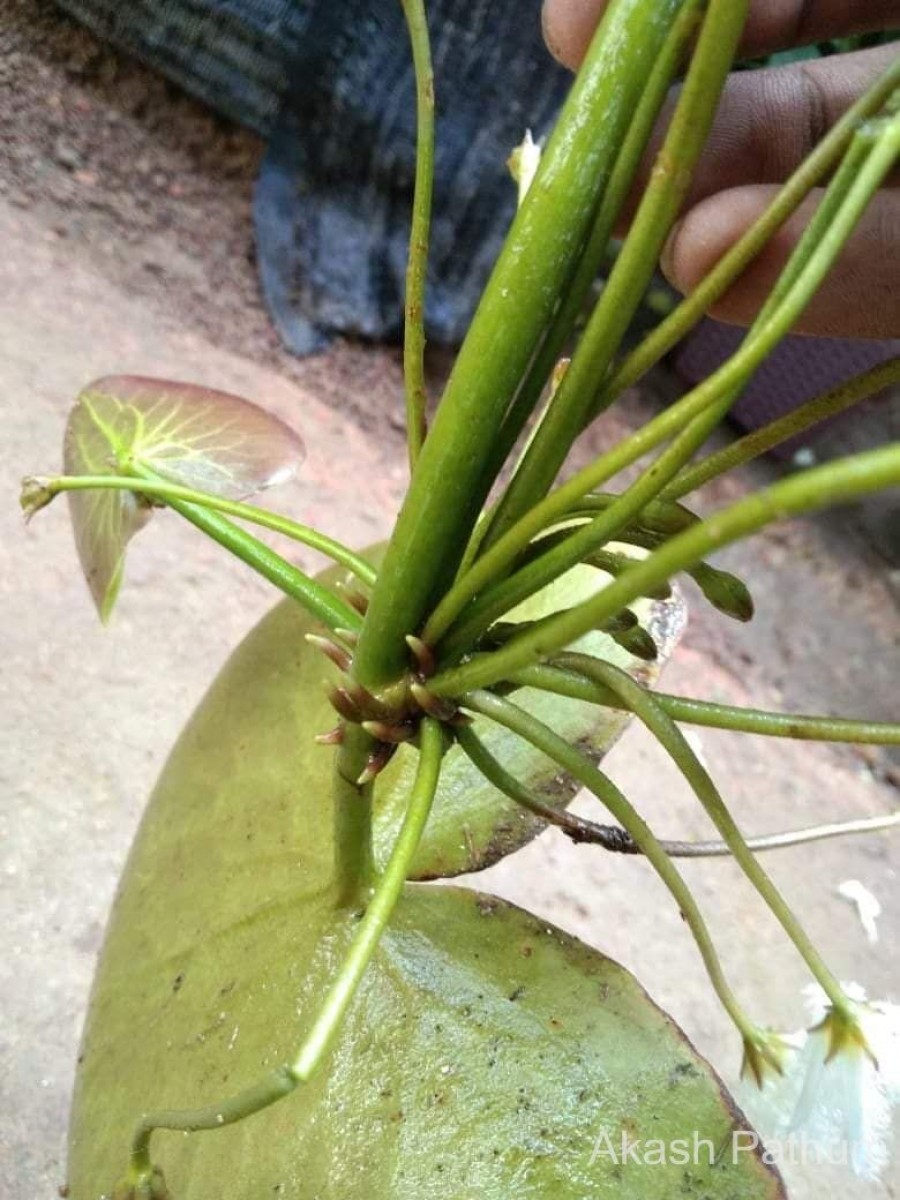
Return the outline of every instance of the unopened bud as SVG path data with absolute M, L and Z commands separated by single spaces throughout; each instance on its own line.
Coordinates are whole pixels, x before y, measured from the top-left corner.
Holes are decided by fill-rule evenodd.
M 20 505 L 24 513 L 26 521 L 30 520 L 37 512 L 51 503 L 56 494 L 49 485 L 51 481 L 47 477 L 27 476 L 22 480 L 20 495 Z

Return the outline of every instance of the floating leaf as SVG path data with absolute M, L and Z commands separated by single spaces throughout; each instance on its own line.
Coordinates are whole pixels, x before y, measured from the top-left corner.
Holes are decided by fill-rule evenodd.
M 398 1197 L 504 1200 L 516 1195 L 557 1200 L 662 1200 L 677 1197 L 780 1200 L 780 1181 L 754 1152 L 732 1153 L 744 1121 L 705 1062 L 625 970 L 567 935 L 493 897 L 461 889 L 409 886 L 366 976 L 332 1052 L 312 1081 L 272 1107 L 236 1126 L 194 1135 L 158 1132 L 152 1146 L 174 1200 L 316 1200 L 394 1200 Z M 333 908 L 333 851 L 327 794 L 315 779 L 295 775 L 294 763 L 253 756 L 257 787 L 250 796 L 227 780 L 210 792 L 201 762 L 217 752 L 233 770 L 243 771 L 247 749 L 213 726 L 194 722 L 183 738 L 151 802 L 121 884 L 94 988 L 78 1072 L 70 1139 L 69 1183 L 72 1200 L 99 1200 L 123 1171 L 134 1121 L 148 1109 L 205 1105 L 233 1094 L 293 1057 L 358 923 L 355 915 Z M 620 1152 L 624 1143 L 702 1144 L 696 1162 L 614 1163 L 607 1147 Z
M 64 443 L 64 468 L 68 475 L 97 475 L 149 473 L 190 488 L 237 500 L 291 478 L 302 460 L 303 450 L 299 437 L 277 418 L 240 397 L 195 385 L 131 376 L 111 376 L 95 381 L 81 392 L 69 418 Z M 102 619 L 108 619 L 120 587 L 126 544 L 147 521 L 152 508 L 134 492 L 100 490 L 68 493 L 80 562 Z

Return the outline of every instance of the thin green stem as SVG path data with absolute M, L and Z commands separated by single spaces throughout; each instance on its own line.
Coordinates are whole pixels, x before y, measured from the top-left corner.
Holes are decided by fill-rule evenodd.
M 586 416 L 656 268 L 663 245 L 688 192 L 697 160 L 704 146 L 746 20 L 747 0 L 711 0 L 676 108 L 636 214 L 612 270 L 566 372 L 499 505 L 483 544 L 487 548 L 545 495 L 584 424 Z
M 424 367 L 425 335 L 424 327 L 427 272 L 434 176 L 435 128 L 435 105 L 434 82 L 427 17 L 423 0 L 401 0 L 411 40 L 416 82 L 417 116 L 416 171 L 406 285 L 404 347 L 403 355 L 406 401 L 406 413 L 410 468 L 414 469 L 427 433 L 427 392 Z
M 326 587 L 300 570 L 259 540 L 224 517 L 202 506 L 170 498 L 168 505 L 194 525 L 257 572 L 285 594 L 298 602 L 305 610 L 331 630 L 357 630 L 362 626 L 359 614 Z
M 687 46 L 694 35 L 706 0 L 686 0 L 664 43 L 649 75 L 595 217 L 591 233 L 572 280 L 562 296 L 559 309 L 505 417 L 492 458 L 493 471 L 497 474 L 516 443 L 573 331 L 606 256 L 616 223 L 632 189 L 649 139 L 671 84 L 679 69 Z M 490 519 L 479 530 L 478 545 L 490 526 Z
M 625 359 L 597 398 L 596 412 L 634 384 L 698 323 L 705 313 L 728 289 L 819 182 L 826 177 L 846 151 L 861 123 L 880 109 L 900 84 L 900 59 L 888 67 L 882 75 L 842 117 L 778 193 L 770 205 L 692 293 Z M 505 549 L 527 543 L 534 534 L 549 525 L 576 500 L 613 477 L 679 431 L 695 413 L 686 410 L 685 402 L 694 398 L 692 393 L 582 470 L 523 517 L 500 542 Z M 478 589 L 503 571 L 487 565 L 478 584 Z M 492 562 L 504 562 L 502 554 Z
M 776 918 L 815 978 L 837 1009 L 847 1011 L 850 1003 L 837 978 L 827 966 L 780 891 L 753 855 L 712 778 L 675 723 L 656 702 L 652 694 L 615 665 L 581 656 L 581 671 L 612 689 L 644 725 L 670 757 L 691 787 L 739 866 Z
M 900 84 L 900 64 L 900 59 L 890 64 L 883 73 L 847 111 L 778 192 L 771 204 L 722 258 L 691 294 L 624 359 L 598 397 L 589 419 L 608 405 L 609 401 L 631 387 L 689 332 L 747 268 L 778 230 L 797 209 L 812 189 L 826 177 L 843 155 L 861 123 L 879 111 Z
M 271 530 L 310 547 L 350 570 L 366 585 L 373 586 L 378 573 L 371 564 L 346 546 L 315 529 L 259 507 L 221 497 L 162 480 L 120 476 L 86 476 L 33 477 L 25 481 L 25 486 L 32 486 L 46 492 L 50 499 L 61 492 L 104 489 L 125 490 L 163 501 L 180 500 L 234 517 Z
M 384 872 L 380 879 L 337 978 L 332 985 L 319 1016 L 291 1067 L 292 1072 L 298 1080 L 308 1080 L 326 1054 L 401 895 L 430 812 L 437 789 L 444 746 L 441 723 L 426 717 L 421 724 L 418 768 L 403 824 Z
M 441 672 L 429 681 L 429 688 L 435 695 L 458 696 L 475 687 L 485 687 L 508 678 L 521 668 L 551 657 L 586 634 L 652 588 L 656 588 L 679 572 L 697 564 L 711 553 L 778 520 L 842 503 L 900 483 L 900 442 L 802 472 L 742 500 L 681 533 L 607 585 L 599 594 L 516 638 L 499 649 Z
M 192 1110 L 161 1110 L 146 1114 L 142 1119 L 133 1138 L 130 1169 L 127 1182 L 134 1186 L 150 1181 L 153 1171 L 150 1155 L 150 1142 L 154 1131 L 165 1129 L 187 1133 L 221 1129 L 258 1112 L 290 1094 L 295 1088 L 298 1082 L 286 1064 L 275 1069 L 260 1081 L 240 1093 L 217 1104 Z
M 167 502 L 170 507 L 298 603 L 331 630 L 358 630 L 361 625 L 360 615 L 322 584 L 304 573 L 264 543 L 223 516 L 202 505 L 173 498 L 171 494 Z M 156 484 L 163 481 L 137 461 L 128 464 L 135 478 Z
M 535 791 L 522 783 L 496 759 L 470 727 L 461 727 L 456 734 L 460 746 L 474 765 L 492 786 L 548 824 L 558 829 L 575 843 L 597 845 L 610 852 L 637 856 L 641 851 L 629 834 L 620 826 L 602 825 L 550 804 Z M 748 848 L 755 852 L 793 847 L 831 838 L 884 831 L 900 825 L 900 811 L 885 816 L 838 822 L 746 838 Z M 660 839 L 660 846 L 670 858 L 695 858 L 730 857 L 732 852 L 725 840 L 677 841 Z
M 611 173 L 646 78 L 683 0 L 613 0 L 608 8 L 542 157 L 538 173 L 513 223 L 463 345 L 419 459 L 376 585 L 355 658 L 355 674 L 364 686 L 378 688 L 399 678 L 407 663 L 406 635 L 416 633 L 453 578 L 494 477 L 489 466 L 494 442 L 509 405 L 567 285 L 587 239 L 596 206 Z
M 282 1065 L 257 1084 L 223 1102 L 194 1110 L 167 1110 L 144 1115 L 134 1136 L 128 1184 L 135 1185 L 149 1183 L 154 1173 L 149 1153 L 152 1134 L 161 1129 L 189 1132 L 218 1129 L 253 1115 L 291 1093 L 299 1084 L 308 1081 L 328 1051 L 400 897 L 434 799 L 443 752 L 443 734 L 439 723 L 427 718 L 422 723 L 419 763 L 404 821 L 388 863 L 355 934 L 349 950 L 328 993 L 319 1014 L 293 1063 Z
M 814 187 L 828 174 L 846 151 L 861 123 L 882 107 L 900 83 L 900 60 L 896 61 L 845 114 L 778 193 L 772 203 L 687 299 L 624 361 L 598 399 L 598 409 L 632 385 L 668 352 L 701 318 L 751 262 Z M 600 486 L 679 431 L 708 403 L 708 397 L 694 391 L 653 419 L 633 435 L 587 466 L 527 513 L 486 553 L 485 558 L 446 595 L 428 622 L 428 640 L 433 643 L 442 635 L 467 601 L 502 573 L 536 534 L 553 524 L 580 498 Z
M 740 439 L 681 472 L 661 493 L 661 499 L 676 500 L 700 488 L 712 479 L 751 461 L 820 424 L 846 411 L 867 398 L 900 381 L 900 355 L 886 361 L 814 398 L 779 419 Z
M 621 824 L 653 867 L 674 898 L 690 928 L 717 996 L 744 1038 L 753 1038 L 756 1029 L 738 1003 L 726 980 L 704 919 L 689 888 L 647 824 L 617 787 L 578 750 L 537 719 L 509 701 L 486 691 L 474 691 L 461 698 L 464 706 L 503 726 L 538 748 L 595 795 Z
M 749 734 L 797 740 L 879 745 L 900 745 L 900 724 L 783 713 L 713 703 L 655 691 L 656 701 L 671 718 L 682 723 Z M 582 655 L 563 653 L 549 663 L 534 664 L 515 672 L 507 681 L 517 686 L 534 687 L 570 698 L 614 708 L 625 707 L 620 699 L 606 687 L 584 676 L 577 670 Z
M 900 151 L 900 117 L 885 123 L 874 143 L 870 132 L 858 132 L 818 211 L 794 251 L 781 278 L 737 354 L 665 414 L 671 421 L 678 412 L 690 418 L 669 446 L 605 513 L 508 579 L 502 579 L 472 603 L 451 636 L 448 658 L 469 646 L 491 621 L 544 587 L 613 537 L 674 478 L 730 407 L 743 384 L 790 329 L 822 281 Z M 499 564 L 507 565 L 523 548 L 524 521 L 473 567 L 467 575 L 453 586 L 426 627 L 425 640 L 436 641 L 461 611 L 461 606 L 485 584 L 484 575 L 497 576 Z M 546 505 L 540 505 L 530 515 L 531 521 L 546 514 Z M 646 430 L 632 437 L 632 452 L 643 440 Z M 619 446 L 607 460 L 627 456 L 625 447 Z M 555 492 L 556 503 L 567 487 Z
M 639 854 L 640 850 L 630 836 L 619 826 L 602 825 L 576 815 L 563 808 L 556 807 L 544 800 L 536 791 L 522 783 L 503 766 L 487 748 L 471 727 L 462 725 L 455 731 L 458 744 L 475 767 L 491 785 L 546 823 L 559 829 L 575 843 L 596 844 L 611 852 Z M 661 843 L 667 851 L 671 855 L 667 844 Z

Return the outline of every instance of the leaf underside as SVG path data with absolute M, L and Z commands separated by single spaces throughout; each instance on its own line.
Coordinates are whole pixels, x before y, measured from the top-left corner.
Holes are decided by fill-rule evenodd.
M 187 487 L 232 499 L 240 499 L 293 477 L 304 455 L 299 436 L 277 418 L 240 397 L 196 385 L 134 376 L 111 376 L 93 382 L 81 392 L 70 415 L 64 440 L 64 471 L 70 475 L 117 475 L 141 471 Z M 120 588 L 126 544 L 147 521 L 152 509 L 132 492 L 112 490 L 68 493 L 79 559 L 102 620 L 108 620 Z

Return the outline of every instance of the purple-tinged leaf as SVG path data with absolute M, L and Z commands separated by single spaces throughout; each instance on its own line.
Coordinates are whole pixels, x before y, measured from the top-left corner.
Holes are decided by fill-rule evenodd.
M 240 397 L 195 385 L 133 376 L 110 376 L 93 382 L 81 392 L 69 418 L 64 443 L 64 469 L 70 475 L 151 474 L 196 490 L 236 500 L 292 478 L 304 456 L 300 438 L 277 418 Z M 108 620 L 120 586 L 127 543 L 149 518 L 151 506 L 133 492 L 109 490 L 68 493 L 80 562 L 102 620 Z

